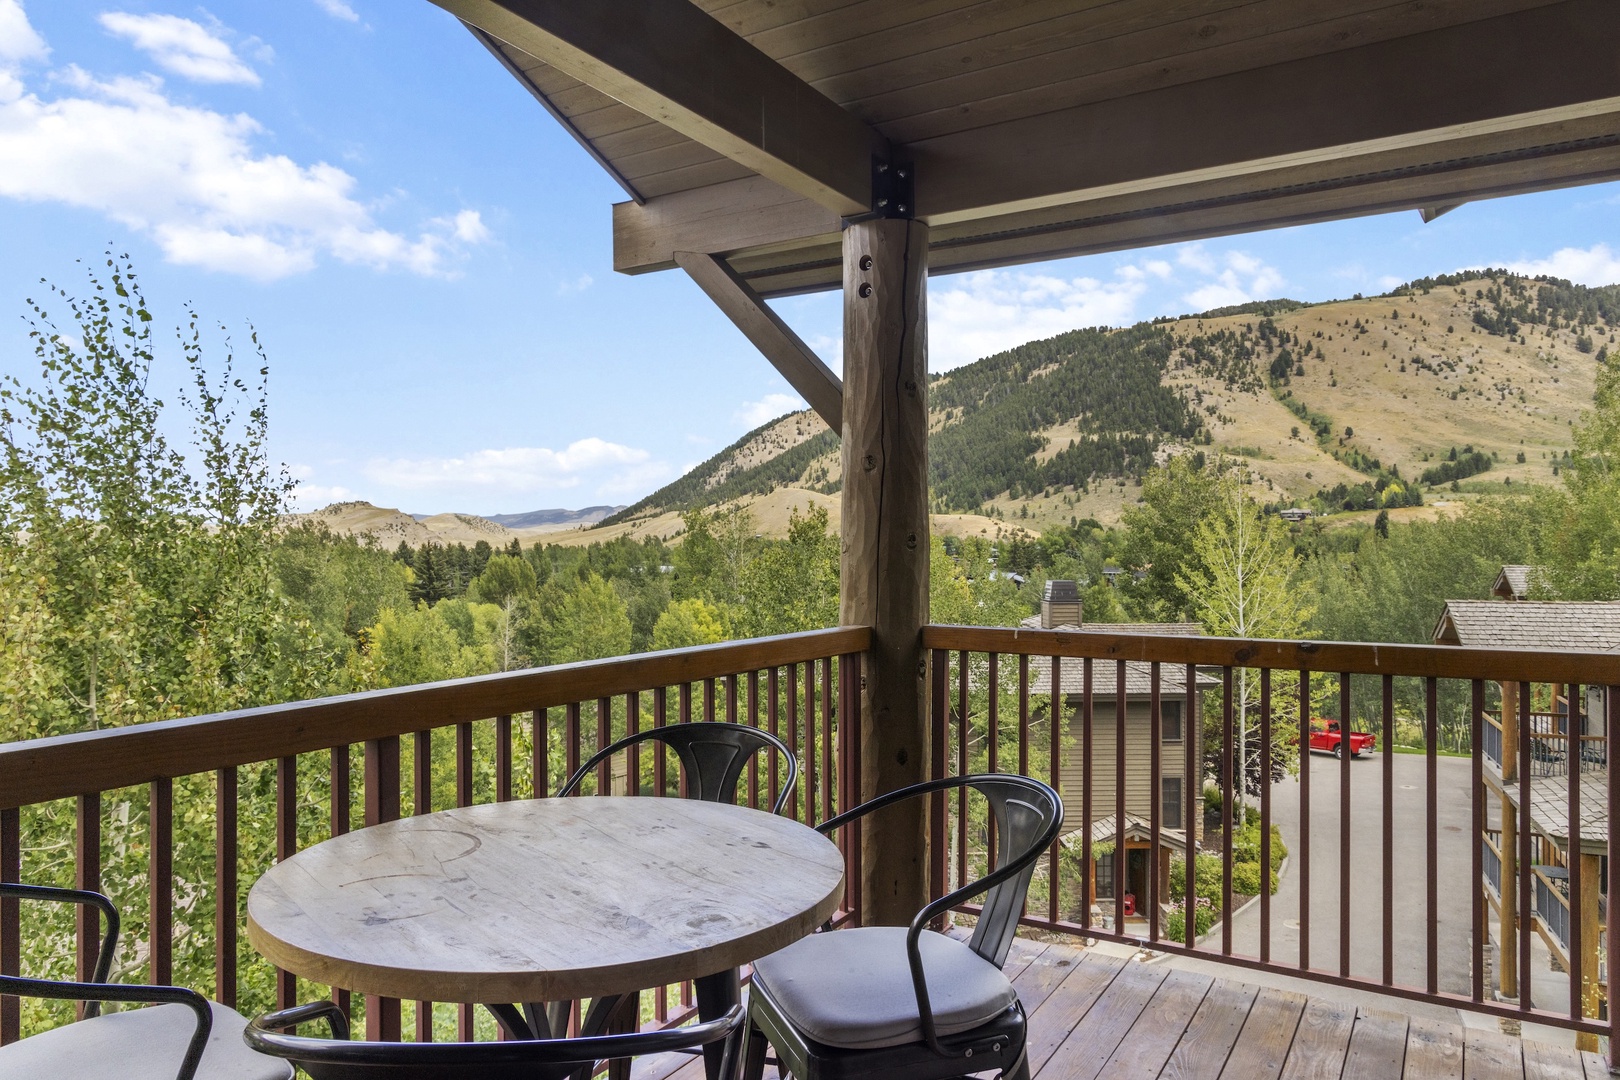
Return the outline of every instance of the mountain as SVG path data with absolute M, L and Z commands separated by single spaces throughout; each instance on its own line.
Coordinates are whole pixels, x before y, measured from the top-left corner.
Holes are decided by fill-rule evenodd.
M 1037 529 L 1088 517 L 1111 523 L 1136 499 L 1136 486 L 1147 469 L 1175 451 L 1220 452 L 1249 462 L 1258 496 L 1273 505 L 1307 504 L 1322 512 L 1472 497 L 1526 483 L 1553 483 L 1571 443 L 1571 424 L 1590 404 L 1598 357 L 1619 345 L 1620 285 L 1595 288 L 1489 270 L 1419 279 L 1378 297 L 1310 304 L 1280 298 L 1122 328 L 1085 328 L 1020 346 L 929 380 L 931 489 L 942 532 L 981 532 L 1015 524 Z M 581 539 L 620 533 L 674 535 L 681 510 L 733 501 L 789 505 L 831 500 L 839 485 L 839 441 L 814 414 L 801 411 L 762 425 L 673 483 L 605 519 Z
M 513 515 L 494 515 L 489 517 L 452 513 L 413 516 L 391 508 L 380 508 L 363 501 L 337 502 L 312 513 L 291 515 L 285 520 L 292 524 L 310 520 L 340 535 L 368 536 L 391 548 L 402 541 L 414 547 L 426 544 L 475 544 L 481 540 L 502 547 L 515 538 L 526 545 L 540 538 L 553 539 L 552 534 L 594 523 L 619 507 L 592 506 L 580 510 L 552 509 Z

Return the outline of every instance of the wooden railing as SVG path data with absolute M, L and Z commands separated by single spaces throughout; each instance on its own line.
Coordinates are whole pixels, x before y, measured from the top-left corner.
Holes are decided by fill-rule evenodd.
M 1620 655 L 1399 645 L 1240 640 L 1129 634 L 1129 626 L 1080 632 L 929 626 L 923 640 L 931 655 L 935 775 L 982 769 L 1031 772 L 1065 794 L 1067 843 L 1054 844 L 1033 887 L 1024 923 L 1047 930 L 1127 943 L 1490 1014 L 1562 1026 L 1591 1036 L 1620 1034 L 1620 1009 L 1604 1021 L 1589 990 L 1600 964 L 1584 968 L 1580 941 L 1570 941 L 1570 1000 L 1536 1008 L 1530 948 L 1533 919 L 1520 918 L 1500 945 L 1519 959 L 1517 1004 L 1500 1001 L 1487 985 L 1486 830 L 1496 806 L 1484 774 L 1488 699 L 1501 681 L 1518 682 L 1524 706 L 1536 682 L 1609 686 L 1606 737 L 1617 737 Z M 941 805 L 931 821 L 933 888 L 941 895 L 981 867 L 996 845 L 987 823 Z M 1346 717 L 1377 736 L 1378 753 L 1369 761 L 1316 759 L 1297 735 L 1314 715 Z M 1234 883 L 1234 847 L 1216 840 L 1213 831 L 1241 832 L 1238 803 L 1258 807 L 1258 895 L 1251 901 Z M 1279 910 L 1262 869 L 1273 864 L 1272 830 L 1284 798 L 1294 844 L 1287 857 L 1302 901 Z M 1580 783 L 1602 785 L 1609 819 L 1620 817 L 1620 788 L 1612 775 L 1574 769 L 1567 776 L 1570 834 L 1582 842 Z M 1096 854 L 1111 862 L 1117 896 L 1131 886 L 1141 921 L 1135 928 L 1094 900 Z M 1501 882 L 1523 912 L 1532 912 L 1532 827 L 1525 823 L 1509 845 L 1521 872 Z M 1159 853 L 1167 841 L 1171 849 L 1211 847 L 1204 875 L 1183 872 L 1175 892 L 1165 888 Z M 1465 762 L 1440 753 L 1441 700 L 1456 703 L 1475 752 Z M 1581 879 L 1574 859 L 1569 897 L 1620 888 L 1620 844 L 1608 833 L 1607 882 Z M 1394 753 L 1398 697 L 1414 708 L 1422 745 L 1410 759 Z M 1141 835 L 1149 869 L 1128 880 L 1127 848 L 1115 825 L 1123 820 Z M 1205 836 L 1199 799 L 1207 746 L 1220 802 Z M 1199 876 L 1220 882 L 1207 901 L 1220 911 L 1206 938 L 1196 934 Z M 1162 711 L 1189 684 L 1203 701 L 1182 712 L 1179 743 Z M 1469 942 L 1467 969 L 1441 963 L 1444 934 Z M 1238 794 L 1240 730 L 1248 729 L 1250 793 Z M 1258 781 L 1258 761 L 1298 774 L 1291 786 Z M 1404 795 L 1397 864 L 1396 763 L 1400 759 Z M 1312 879 L 1338 883 L 1332 902 L 1312 893 Z M 1182 775 L 1179 822 L 1165 782 Z M 1559 736 L 1571 758 L 1581 758 L 1581 736 Z M 1520 726 L 1518 753 L 1530 757 L 1531 725 Z M 1518 806 L 1531 804 L 1526 774 Z M 1471 824 L 1442 827 L 1442 817 Z
M 125 916 L 124 954 L 145 953 L 144 975 L 157 984 L 176 980 L 175 945 L 202 942 L 211 949 L 210 984 L 195 986 L 227 1004 L 256 1008 L 285 1007 L 301 996 L 326 996 L 326 987 L 300 986 L 289 972 L 273 972 L 273 1000 L 243 990 L 253 958 L 242 937 L 244 891 L 273 860 L 326 837 L 367 825 L 443 807 L 550 794 L 597 747 L 640 728 L 705 719 L 763 726 L 788 742 L 801 763 L 800 779 L 784 811 L 811 825 L 840 811 L 850 784 L 839 749 L 841 726 L 859 716 L 860 657 L 870 643 L 867 628 L 843 628 L 495 675 L 0 745 L 0 881 L 30 880 L 95 889 L 113 886 Z M 371 1038 L 402 1038 L 403 1004 L 384 998 L 352 1003 L 338 990 L 344 1005 L 362 1011 Z M 673 794 L 677 770 L 662 752 L 646 754 L 628 793 Z M 9 899 L 0 911 L 0 973 L 19 972 L 23 939 L 18 905 Z M 208 880 L 178 880 L 176 844 L 212 847 Z M 751 805 L 769 805 L 778 793 L 779 771 L 775 766 L 751 769 L 744 794 Z M 653 994 L 653 1021 L 670 1019 L 692 1001 L 690 985 Z M 107 857 L 137 858 L 144 847 L 144 881 L 103 881 Z M 97 941 L 96 926 L 82 923 L 72 931 L 80 977 L 91 969 Z M 0 1045 L 22 1034 L 19 1001 L 0 996 Z M 439 1006 L 439 1022 L 470 1038 L 475 1020 L 469 1007 Z M 433 1038 L 435 1010 L 431 1002 L 411 1005 L 416 1039 Z M 607 793 L 615 781 L 605 765 L 589 789 Z M 845 908 L 856 907 L 859 875 L 850 874 Z

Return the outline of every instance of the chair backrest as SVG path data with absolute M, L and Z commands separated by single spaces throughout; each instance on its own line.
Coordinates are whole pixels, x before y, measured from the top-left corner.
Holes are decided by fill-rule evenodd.
M 1055 838 L 1062 822 L 1063 810 L 1060 797 L 1049 786 L 1022 775 L 983 774 L 958 778 L 986 798 L 994 821 L 998 843 L 995 871 L 1007 867 L 1018 867 L 1017 874 L 991 887 L 982 900 L 982 909 L 969 944 L 974 951 L 998 967 L 1004 963 L 1015 933 L 1036 863 Z
M 334 1003 L 322 1002 L 260 1016 L 249 1023 L 244 1036 L 248 1044 L 259 1052 L 289 1060 L 315 1080 L 559 1080 L 603 1060 L 694 1049 L 723 1041 L 727 1044 L 720 1071 L 721 1080 L 735 1080 L 740 1063 L 738 1052 L 745 1012 L 740 1004 L 718 1019 L 688 1026 L 624 1034 L 568 1039 L 513 1040 L 475 1043 L 397 1043 L 348 1041 L 346 1019 Z M 314 1038 L 284 1033 L 281 1029 L 322 1017 L 332 1022 L 334 1038 Z
M 780 812 L 796 782 L 798 765 L 790 749 L 781 739 L 765 731 L 740 724 L 715 722 L 694 722 L 649 729 L 617 741 L 599 751 L 577 769 L 557 792 L 559 798 L 576 792 L 585 776 L 605 759 L 631 746 L 650 741 L 662 742 L 677 754 L 687 781 L 687 798 L 713 802 L 734 802 L 740 778 L 756 754 L 775 752 L 784 759 L 786 776 L 782 778 L 773 812 Z

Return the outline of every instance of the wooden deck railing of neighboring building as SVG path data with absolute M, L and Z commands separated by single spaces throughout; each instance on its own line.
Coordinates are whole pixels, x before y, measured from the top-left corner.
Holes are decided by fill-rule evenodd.
M 857 715 L 861 656 L 870 644 L 870 630 L 857 626 L 458 680 L 0 745 L 0 881 L 19 881 L 25 848 L 73 851 L 73 882 L 82 889 L 101 887 L 103 840 L 111 838 L 102 795 L 127 787 L 149 788 L 146 834 L 149 910 L 132 913 L 150 926 L 149 981 L 167 984 L 174 979 L 173 942 L 181 929 L 213 935 L 214 985 L 198 986 L 229 1005 L 237 1002 L 244 891 L 267 866 L 250 864 L 240 842 L 238 770 L 275 763 L 275 859 L 291 855 L 300 838 L 298 775 L 307 769 L 330 780 L 330 815 L 306 841 L 350 830 L 357 786 L 364 826 L 433 810 L 434 763 L 453 769 L 456 806 L 474 801 L 476 770 L 486 797 L 499 801 L 552 793 L 585 757 L 614 738 L 646 727 L 700 720 L 720 720 L 764 727 L 787 741 L 801 761 L 800 781 L 784 811 L 811 825 L 840 811 L 850 787 L 850 756 L 837 753 L 836 725 Z M 175 813 L 175 781 L 211 773 L 214 827 L 213 926 L 185 927 L 176 901 Z M 23 809 L 71 799 L 75 810 L 64 835 L 25 834 Z M 0 911 L 0 973 L 18 973 L 21 944 L 16 900 Z M 372 998 L 364 1009 L 370 1037 L 401 1038 L 401 1002 Z M 775 764 L 750 770 L 743 793 L 752 806 L 769 806 L 781 779 Z M 649 748 L 654 793 L 671 792 L 679 767 Z M 0 996 L 0 1045 L 21 1035 L 18 999 Z M 80 978 L 92 967 L 98 938 L 93 922 L 76 929 Z M 689 988 L 654 995 L 658 1021 L 692 1001 Z M 291 1005 L 298 987 L 290 973 L 276 973 L 276 1006 Z M 417 1006 L 416 1038 L 431 1038 L 433 1009 Z M 463 1037 L 472 1037 L 472 1010 L 462 1006 L 457 1023 Z M 856 907 L 859 875 L 850 875 L 845 908 Z M 604 794 L 613 782 L 605 765 L 595 783 Z M 352 775 L 351 748 L 361 746 L 359 776 Z M 475 761 L 478 744 L 491 748 L 493 760 Z M 560 746 L 563 771 L 555 770 L 553 748 Z M 527 744 L 527 761 L 518 760 L 514 749 Z
M 1502 736 L 1486 715 L 1487 699 L 1501 682 L 1521 682 L 1518 760 L 1552 752 L 1527 718 L 1531 684 L 1620 685 L 1620 655 L 1403 645 L 1243 640 L 1130 634 L 1124 626 L 1080 632 L 929 626 L 923 636 L 932 657 L 933 730 L 936 774 L 961 769 L 971 742 L 1015 738 L 1018 767 L 1044 756 L 1041 778 L 1070 793 L 1065 824 L 1080 858 L 1065 860 L 1057 843 L 1046 861 L 1047 886 L 1026 914 L 1025 924 L 1391 995 L 1572 1029 L 1591 1036 L 1620 1034 L 1620 1009 L 1601 1020 L 1592 993 L 1598 971 L 1583 968 L 1580 920 L 1566 919 L 1571 990 L 1566 1008 L 1534 1008 L 1530 952 L 1533 918 L 1520 918 L 1515 939 L 1501 944 L 1519 959 L 1518 1003 L 1497 1001 L 1486 981 L 1486 788 L 1483 772 L 1489 730 Z M 1258 897 L 1258 945 L 1246 950 L 1235 944 L 1232 846 L 1221 845 L 1219 922 L 1203 940 L 1171 939 L 1161 914 L 1172 904 L 1193 911 L 1196 874 L 1184 874 L 1185 892 L 1162 896 L 1157 873 L 1146 875 L 1145 934 L 1095 916 L 1090 903 L 1094 821 L 1126 818 L 1127 663 L 1149 669 L 1148 716 L 1158 717 L 1164 675 L 1174 671 L 1179 685 L 1194 685 L 1201 671 L 1218 685 L 1207 693 L 1203 713 L 1217 726 L 1207 746 L 1219 784 L 1223 822 L 1234 814 L 1239 672 L 1248 671 L 1250 738 L 1261 761 L 1298 755 L 1297 848 L 1288 854 L 1301 897 L 1311 897 L 1310 875 L 1337 864 L 1337 910 L 1308 901 L 1282 912 L 1263 886 Z M 1340 717 L 1353 716 L 1352 691 L 1377 690 L 1370 728 L 1384 752 L 1396 732 L 1395 680 L 1417 680 L 1421 695 L 1423 817 L 1395 820 L 1395 756 L 1387 752 L 1354 765 L 1347 754 L 1332 766 L 1338 806 L 1333 820 L 1312 822 L 1310 751 L 1294 734 L 1310 721 L 1312 689 L 1328 686 Z M 1472 753 L 1468 786 L 1471 829 L 1451 841 L 1468 845 L 1468 895 L 1441 894 L 1439 802 L 1456 794 L 1439 785 L 1439 690 L 1447 679 L 1460 683 L 1466 694 Z M 963 878 L 994 840 L 977 838 L 956 807 L 941 807 L 932 818 L 934 888 L 942 892 Z M 1165 746 L 1153 722 L 1145 812 L 1155 852 L 1164 833 L 1159 781 L 1171 754 L 1184 755 L 1186 774 L 1198 776 L 1206 749 L 1188 732 L 1179 746 Z M 1442 986 L 1441 911 L 1467 904 L 1470 957 L 1465 989 Z M 1608 819 L 1620 817 L 1620 788 L 1611 772 L 1566 771 L 1571 833 L 1581 838 L 1580 785 L 1606 785 Z M 1558 749 L 1571 761 L 1593 756 L 1593 743 L 1620 738 L 1613 688 L 1603 736 L 1557 735 Z M 1578 865 L 1570 870 L 1568 898 L 1620 888 L 1616 838 L 1603 824 L 1608 841 L 1607 882 L 1581 879 Z M 1352 803 L 1352 769 L 1378 769 L 1376 831 L 1367 830 L 1368 809 Z M 1277 796 L 1270 783 L 1258 786 L 1260 867 L 1268 866 Z M 1379 853 L 1379 883 L 1352 882 L 1351 848 L 1364 844 Z M 1425 927 L 1421 955 L 1396 955 L 1396 918 Z M 1352 945 L 1353 904 L 1379 906 L 1379 931 Z M 1062 773 L 1075 762 L 1114 796 L 1101 806 Z M 1072 719 L 1053 725 L 1050 703 L 1078 665 L 1082 690 L 1061 707 Z M 1421 857 L 1395 864 L 1396 829 L 1422 833 Z M 1297 954 L 1285 962 L 1272 955 L 1284 918 L 1297 933 Z M 1534 913 L 1531 873 L 1501 885 L 1517 892 L 1518 911 Z M 1514 839 L 1518 866 L 1533 866 L 1532 827 L 1521 827 Z M 1125 881 L 1125 843 L 1111 844 L 1114 882 Z M 1312 931 L 1336 943 L 1332 957 L 1312 951 Z M 1078 746 L 1063 749 L 1063 727 L 1078 728 Z M 1100 740 L 1113 746 L 1107 762 L 1093 753 Z M 1048 676 L 1032 685 L 1031 664 Z M 1289 715 L 1272 707 L 1287 696 Z

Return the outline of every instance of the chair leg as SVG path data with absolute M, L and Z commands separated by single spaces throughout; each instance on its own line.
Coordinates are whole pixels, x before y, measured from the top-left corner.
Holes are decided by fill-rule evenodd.
M 763 1080 L 763 1076 L 767 1050 L 767 1040 L 762 1031 L 749 1021 L 745 1030 L 745 1054 L 741 1080 Z
M 1031 1076 L 1027 1051 L 1027 1047 L 1021 1050 L 1017 1061 L 1002 1074 L 1002 1080 L 1030 1080 Z
M 632 991 L 624 995 L 613 1016 L 607 1024 L 607 1033 L 631 1033 L 638 1030 L 640 1022 L 640 993 Z M 607 1072 L 608 1080 L 630 1080 L 632 1061 L 629 1057 L 610 1060 Z

